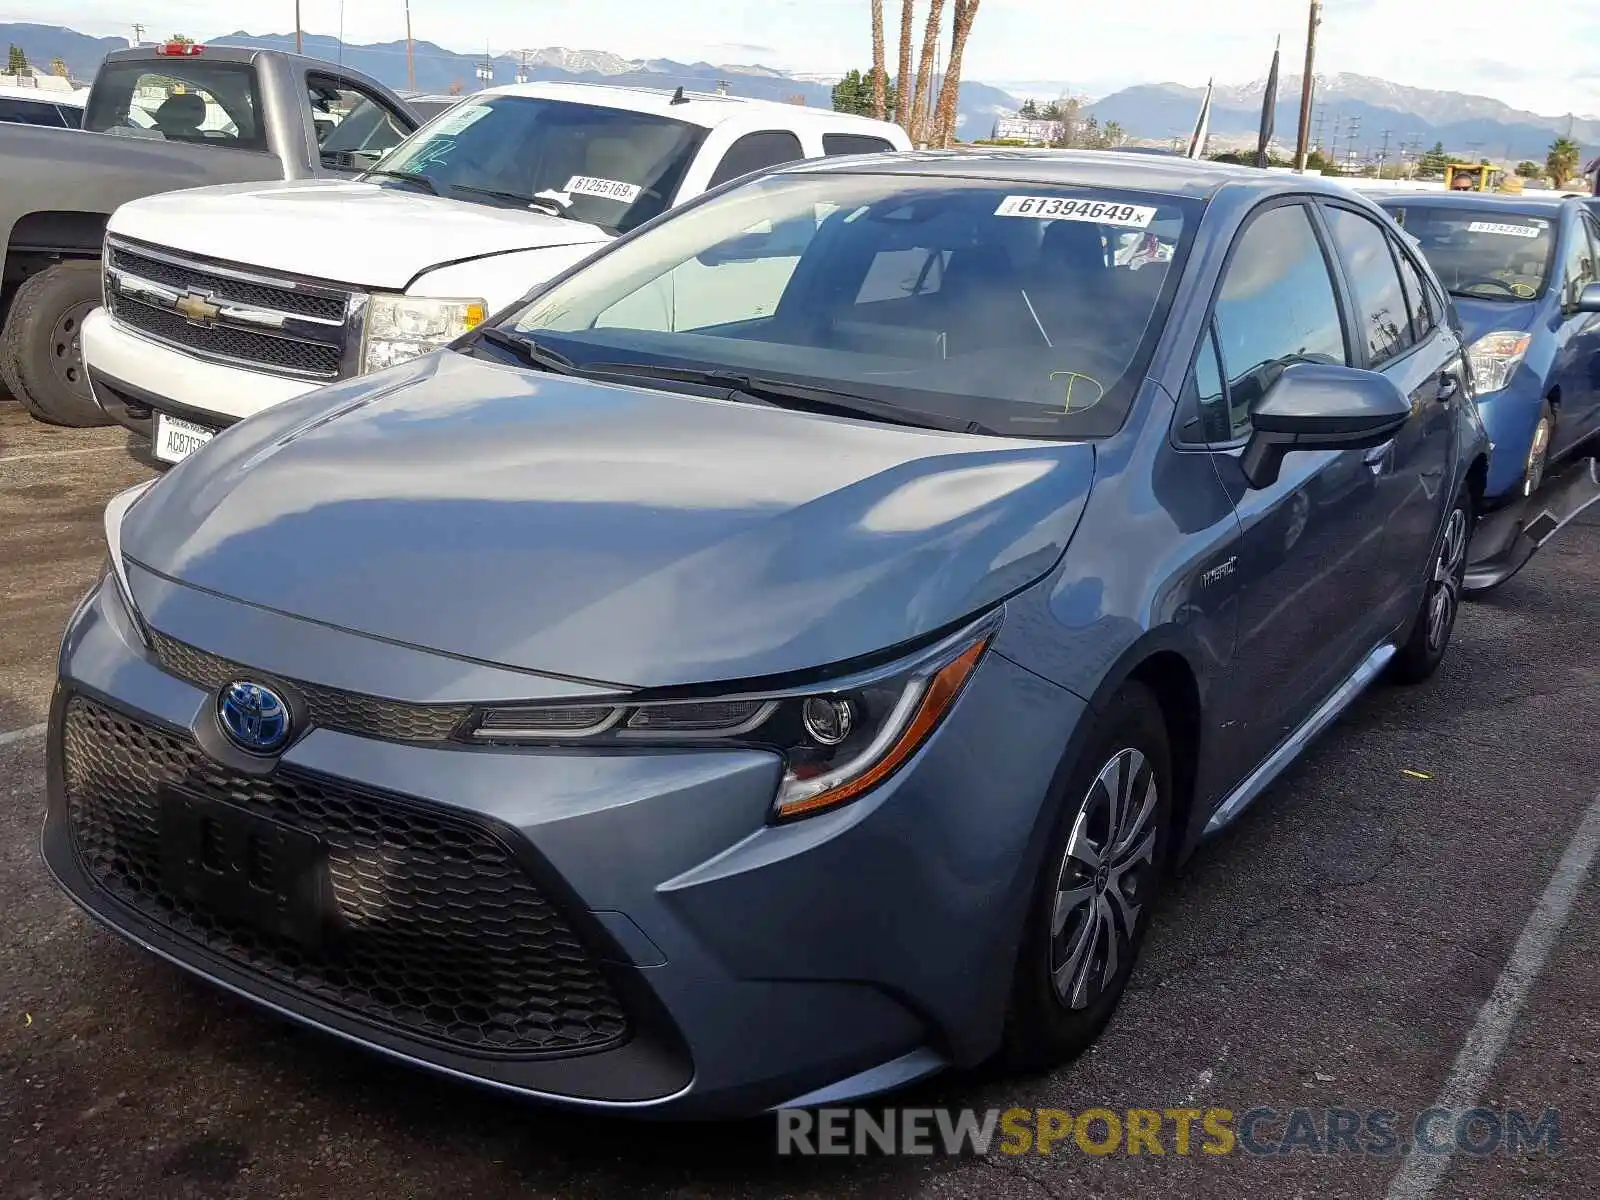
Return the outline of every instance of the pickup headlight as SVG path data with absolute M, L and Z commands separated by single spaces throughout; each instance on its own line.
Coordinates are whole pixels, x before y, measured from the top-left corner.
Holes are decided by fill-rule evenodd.
M 483 322 L 487 314 L 486 301 L 480 298 L 435 298 L 376 293 L 370 297 L 366 311 L 362 358 L 362 373 L 373 372 L 426 354 L 447 344 Z
M 471 728 L 473 740 L 555 746 L 604 746 L 613 750 L 639 745 L 738 746 L 774 751 L 784 759 L 784 773 L 771 815 L 780 820 L 813 814 L 855 800 L 892 775 L 911 758 L 947 714 L 987 648 L 999 621 L 992 615 L 935 646 L 892 665 L 833 681 L 831 685 L 772 692 L 746 692 L 706 698 L 635 701 L 620 699 L 499 707 L 481 711 Z
M 1477 390 L 1480 395 L 1500 390 L 1506 386 L 1523 360 L 1531 340 L 1529 333 L 1514 331 L 1498 331 L 1483 335 L 1470 346 L 1467 352 Z
M 115 582 L 119 595 L 139 636 L 148 644 L 148 637 L 134 599 L 121 548 L 121 530 L 128 512 L 157 480 L 150 480 L 116 494 L 107 505 L 104 515 L 104 525 L 109 558 L 108 569 Z

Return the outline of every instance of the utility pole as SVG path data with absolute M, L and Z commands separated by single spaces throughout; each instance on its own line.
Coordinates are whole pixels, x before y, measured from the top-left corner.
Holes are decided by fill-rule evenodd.
M 1389 140 L 1391 135 L 1392 130 L 1386 129 L 1381 132 L 1383 140 L 1382 145 L 1378 157 L 1378 176 L 1381 180 L 1388 155 Z
M 144 30 L 145 26 L 139 23 L 134 23 L 132 26 L 134 33 L 134 39 L 132 44 L 136 48 L 142 44 Z
M 300 0 L 295 0 L 295 49 L 297 55 L 303 52 L 302 40 L 301 11 Z
M 1320 150 L 1324 148 L 1326 144 L 1323 137 L 1327 113 L 1319 109 L 1316 114 L 1315 120 L 1316 124 L 1313 144 Z
M 1351 116 L 1346 134 L 1347 140 L 1347 151 L 1346 156 L 1347 168 L 1349 163 L 1355 156 L 1355 146 L 1361 123 L 1360 115 Z
M 406 53 L 407 57 L 407 85 L 409 90 L 415 91 L 416 86 L 415 79 L 413 49 L 413 40 L 409 0 L 405 0 Z
M 1306 50 L 1302 86 L 1302 92 L 1295 164 L 1297 170 L 1304 171 L 1306 166 L 1311 115 L 1316 32 L 1321 20 L 1321 0 L 1310 0 Z

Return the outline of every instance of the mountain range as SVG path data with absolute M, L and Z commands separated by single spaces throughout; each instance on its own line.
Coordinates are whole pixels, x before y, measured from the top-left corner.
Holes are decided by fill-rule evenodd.
M 1542 160 L 1552 138 L 1569 132 L 1591 155 L 1600 144 L 1600 119 L 1541 115 L 1520 110 L 1488 97 L 1403 86 L 1372 77 L 1345 73 L 1315 76 L 1314 133 L 1343 152 L 1352 146 L 1361 154 L 1379 147 L 1387 130 L 1391 156 L 1407 142 L 1428 147 L 1438 140 L 1454 152 L 1494 158 Z M 794 74 L 761 65 L 629 59 L 606 51 L 548 47 L 495 55 L 488 61 L 494 84 L 512 83 L 520 70 L 533 80 L 572 80 L 707 91 L 726 81 L 732 94 L 828 107 L 833 79 L 824 75 Z M 1204 90 L 1172 83 L 1151 83 L 1124 88 L 1085 106 L 1103 124 L 1114 121 L 1135 138 L 1159 140 L 1190 133 Z M 20 45 L 33 63 L 43 66 L 58 57 L 65 60 L 75 78 L 90 79 L 107 51 L 125 46 L 124 39 L 91 37 L 60 26 L 0 22 L 0 43 Z M 406 85 L 406 47 L 403 41 L 358 45 L 319 35 L 303 37 L 305 53 L 344 63 L 398 89 Z M 412 46 L 416 86 L 420 91 L 476 90 L 484 57 L 456 52 L 431 42 L 418 41 Z M 1214 88 L 1211 130 L 1221 143 L 1255 133 L 1266 81 Z M 1011 92 L 977 81 L 962 82 L 958 132 L 965 139 L 989 136 L 995 117 L 1015 112 L 1021 101 Z M 1292 74 L 1281 79 L 1275 120 L 1279 143 L 1292 143 L 1298 120 L 1300 80 Z M 206 38 L 211 43 L 293 49 L 293 34 L 252 34 L 242 31 Z M 1037 84 L 1038 88 L 1060 94 L 1079 92 L 1071 84 Z

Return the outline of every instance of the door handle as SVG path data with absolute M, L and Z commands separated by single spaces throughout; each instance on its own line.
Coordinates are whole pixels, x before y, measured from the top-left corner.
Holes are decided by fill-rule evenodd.
M 1460 389 L 1460 382 L 1455 373 L 1446 373 L 1441 375 L 1436 395 L 1439 402 L 1446 405 L 1457 395 Z
M 1379 446 L 1367 450 L 1364 455 L 1364 462 L 1374 475 L 1381 474 L 1387 467 L 1394 444 L 1393 438 Z

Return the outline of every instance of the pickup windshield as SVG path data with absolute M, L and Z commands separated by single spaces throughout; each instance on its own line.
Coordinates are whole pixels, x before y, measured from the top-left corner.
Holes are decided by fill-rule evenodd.
M 479 101 L 469 100 L 429 123 L 383 158 L 380 171 L 426 178 L 439 194 L 463 201 L 517 206 L 556 213 L 615 232 L 627 231 L 666 210 L 703 138 L 705 129 L 674 119 L 621 109 L 527 96 L 494 95 Z M 382 185 L 386 176 L 379 172 L 366 178 Z
M 1555 246 L 1554 223 L 1545 217 L 1489 209 L 1397 204 L 1385 205 L 1407 232 L 1417 240 L 1434 271 L 1451 294 L 1483 300 L 1519 301 L 1536 298 L 1544 292 Z
M 1164 321 L 1200 211 L 1198 200 L 1063 184 L 797 171 L 756 180 L 704 204 L 689 207 L 647 234 L 615 245 L 580 271 L 539 294 L 505 329 L 566 357 L 575 369 L 625 375 L 632 364 L 660 381 L 671 367 L 706 378 L 758 381 L 765 391 L 806 389 L 897 408 L 920 421 L 969 422 L 1016 437 L 1067 438 L 1106 436 L 1119 429 Z
M 84 129 L 144 138 L 213 144 L 236 149 L 263 151 L 267 148 L 254 72 L 248 64 L 175 58 L 153 62 L 134 60 L 106 64 L 96 77 L 83 122 Z

